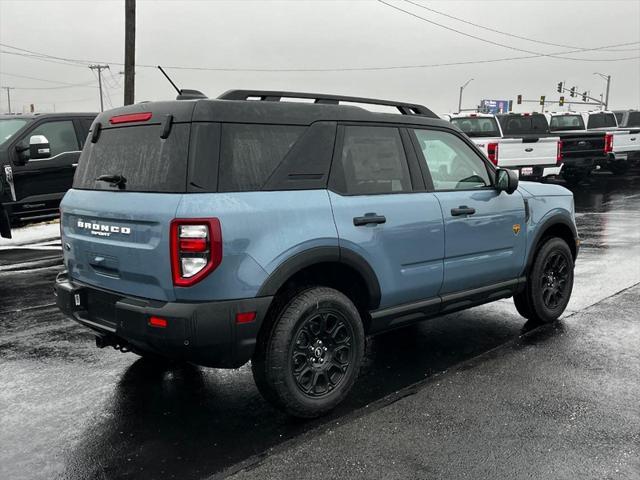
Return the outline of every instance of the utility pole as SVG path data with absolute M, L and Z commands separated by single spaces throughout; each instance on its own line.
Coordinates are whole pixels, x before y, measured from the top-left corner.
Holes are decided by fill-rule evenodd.
M 124 105 L 129 105 L 134 103 L 135 91 L 135 40 L 136 18 L 136 0 L 125 0 L 125 49 L 124 92 Z
M 461 112 L 462 104 L 462 97 L 464 88 L 472 81 L 475 79 L 471 78 L 461 86 L 460 85 L 459 96 L 459 101 L 458 112 Z
M 13 87 L 1 87 L 5 89 L 6 89 L 7 95 L 8 109 L 8 113 L 12 113 L 11 107 L 11 103 L 10 90 L 12 90 L 15 88 Z
M 605 75 L 601 73 L 595 72 L 594 71 L 594 75 L 597 75 L 601 77 L 606 80 L 606 91 L 604 101 L 604 110 L 608 109 L 609 98 L 611 75 Z
M 104 111 L 103 98 L 102 82 L 101 78 L 101 74 L 102 70 L 106 69 L 110 69 L 108 65 L 89 65 L 90 70 L 97 70 L 98 72 L 99 91 L 100 99 L 100 112 Z

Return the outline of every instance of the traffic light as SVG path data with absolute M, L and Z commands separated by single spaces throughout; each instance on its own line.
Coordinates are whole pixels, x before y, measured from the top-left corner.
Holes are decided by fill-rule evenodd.
M 563 82 L 559 82 L 557 86 L 557 89 L 558 93 L 562 93 L 563 89 Z
M 522 95 L 520 94 L 518 95 L 517 96 L 517 101 L 516 103 L 518 104 L 522 104 Z
M 575 86 L 570 89 L 570 95 L 571 97 L 575 97 L 576 95 L 576 88 Z
M 540 98 L 540 105 L 543 106 L 544 106 L 545 102 L 545 97 L 543 94 Z
M 559 106 L 563 106 L 565 102 L 565 98 L 564 96 L 560 96 L 559 101 Z
M 585 92 L 587 91 L 583 92 L 582 97 L 582 101 L 585 102 L 587 101 L 587 92 Z

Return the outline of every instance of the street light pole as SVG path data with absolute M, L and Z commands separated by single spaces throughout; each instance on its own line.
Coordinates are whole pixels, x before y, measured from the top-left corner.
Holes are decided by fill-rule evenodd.
M 594 75 L 597 75 L 601 77 L 606 80 L 606 89 L 604 101 L 604 109 L 606 110 L 608 109 L 609 97 L 610 88 L 611 76 L 596 72 L 594 72 Z
M 472 81 L 475 79 L 471 78 L 461 86 L 460 87 L 459 94 L 459 98 L 458 113 L 460 113 L 462 105 L 462 97 L 464 88 Z

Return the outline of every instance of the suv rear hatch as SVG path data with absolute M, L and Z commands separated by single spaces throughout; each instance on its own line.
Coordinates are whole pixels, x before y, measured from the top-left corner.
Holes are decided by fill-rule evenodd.
M 147 105 L 141 104 L 104 113 L 95 120 L 81 156 L 72 189 L 67 194 L 61 204 L 63 245 L 67 269 L 74 280 L 100 288 L 129 295 L 162 301 L 174 300 L 169 241 L 170 224 L 186 189 L 189 140 L 194 102 L 160 102 Z

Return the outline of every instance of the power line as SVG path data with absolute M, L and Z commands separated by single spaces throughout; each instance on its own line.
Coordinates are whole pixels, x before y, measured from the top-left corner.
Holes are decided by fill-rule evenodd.
M 0 72 L 0 76 L 8 76 L 17 78 L 21 78 L 51 83 L 62 85 L 71 86 L 76 86 L 81 85 L 72 83 L 53 80 L 40 78 L 11 73 L 4 72 Z
M 503 35 L 535 43 L 551 46 L 574 49 L 581 49 L 581 47 L 550 42 L 535 39 L 506 32 L 482 25 L 439 11 L 416 2 L 411 0 L 403 0 L 406 2 L 428 11 L 466 24 L 482 29 Z M 619 50 L 600 50 L 603 51 L 610 51 L 614 52 L 623 51 L 637 51 L 638 47 L 633 49 Z
M 609 48 L 627 46 L 640 44 L 636 41 L 609 45 L 599 47 L 580 49 L 549 54 L 539 53 L 524 56 L 506 57 L 491 59 L 436 63 L 430 64 L 419 64 L 363 67 L 338 67 L 316 68 L 244 68 L 222 67 L 198 67 L 174 65 L 165 65 L 166 69 L 199 71 L 265 73 L 297 73 L 345 72 L 358 71 L 377 71 L 411 69 L 430 68 L 479 64 L 491 63 L 529 59 L 544 57 L 551 57 L 563 60 L 591 61 L 588 59 L 574 59 L 558 56 L 568 54 L 603 50 Z M 602 60 L 603 61 L 617 61 L 638 59 L 640 56 Z M 43 61 L 47 55 L 38 52 L 38 56 L 31 55 L 26 57 Z M 136 66 L 142 68 L 156 68 L 156 65 L 136 63 Z M 123 62 L 99 62 L 101 63 L 122 66 Z M 82 66 L 80 65 L 65 64 L 71 66 Z M 8 53 L 1 50 L 0 53 Z M 17 47 L 8 46 L 12 49 Z
M 600 62 L 625 60 L 637 58 L 639 57 L 631 57 L 616 59 L 587 59 L 558 56 L 560 55 L 564 55 L 564 53 L 557 54 L 548 54 L 520 48 L 494 41 L 453 28 L 426 18 L 414 13 L 382 0 L 378 0 L 378 2 L 420 20 L 447 30 L 482 42 L 520 52 L 532 54 L 538 56 L 542 56 L 562 59 L 562 60 L 585 61 L 596 61 Z M 578 49 L 577 52 L 590 51 L 594 49 Z M 568 53 L 577 53 L 575 52 L 565 52 Z

